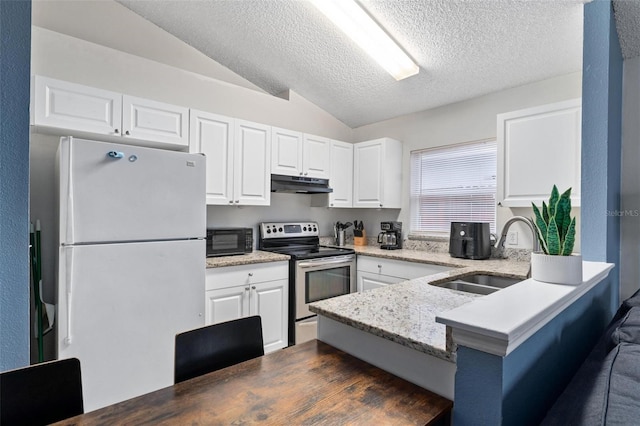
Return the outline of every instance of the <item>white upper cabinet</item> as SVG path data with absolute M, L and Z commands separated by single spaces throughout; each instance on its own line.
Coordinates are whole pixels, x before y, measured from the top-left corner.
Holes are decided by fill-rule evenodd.
M 190 118 L 190 151 L 204 153 L 206 157 L 206 203 L 212 205 L 233 204 L 234 164 L 234 119 L 205 112 L 192 110 Z
M 336 141 L 331 141 L 331 162 L 330 185 L 333 190 L 329 195 L 329 207 L 353 207 L 353 170 L 354 144 Z
M 530 207 L 532 201 L 539 205 L 543 200 L 547 200 L 554 184 L 562 191 L 572 187 L 572 206 L 580 206 L 581 156 L 581 99 L 566 101 L 497 115 L 498 176 L 497 185 L 497 196 L 499 205 L 510 207 Z
M 234 204 L 247 205 L 270 205 L 271 183 L 271 127 L 260 124 L 242 120 L 235 120 L 235 126 L 234 131 L 235 135 L 234 160 Z
M 272 128 L 272 141 L 271 172 L 274 174 L 294 176 L 299 176 L 303 175 L 302 162 L 303 164 L 303 137 L 302 133 L 279 128 Z
M 208 205 L 270 205 L 270 127 L 260 124 L 195 110 L 191 110 L 190 125 L 190 151 L 206 154 L 207 168 L 206 197 Z
M 271 172 L 275 174 L 312 177 L 329 179 L 330 175 L 330 151 L 331 139 L 315 136 L 280 128 L 272 128 L 272 149 Z
M 354 144 L 354 174 L 353 207 L 366 208 L 401 208 L 402 178 L 402 144 L 398 141 L 388 138 L 383 138 Z
M 38 127 L 54 130 L 54 133 L 92 138 L 122 143 L 127 139 L 133 144 L 146 145 L 163 148 L 187 150 L 189 142 L 189 112 L 188 108 L 130 96 L 82 85 L 39 76 L 34 76 L 32 88 L 31 124 Z
M 35 76 L 33 80 L 32 89 L 31 124 L 40 126 L 64 129 L 71 129 L 103 135 L 119 135 L 122 128 L 122 94 L 43 77 Z
M 122 103 L 123 107 L 122 122 L 123 136 L 137 139 L 157 141 L 187 147 L 189 143 L 189 108 L 177 106 L 141 98 L 123 95 Z
M 304 134 L 303 139 L 303 176 L 330 179 L 330 157 L 331 139 L 312 135 Z

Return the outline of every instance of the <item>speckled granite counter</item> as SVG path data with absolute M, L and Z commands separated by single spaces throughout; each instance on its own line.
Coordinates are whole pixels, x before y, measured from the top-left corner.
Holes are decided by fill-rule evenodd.
M 445 281 L 453 277 L 458 277 L 478 273 L 488 273 L 525 279 L 529 266 L 529 262 L 518 262 L 506 260 L 477 260 L 455 259 L 444 253 L 434 253 L 412 250 L 384 250 L 370 246 L 348 246 L 355 249 L 358 254 L 399 260 L 453 266 L 452 270 L 361 293 L 355 293 L 310 304 L 310 310 L 323 316 L 402 345 L 451 362 L 455 362 L 455 348 L 450 335 L 445 326 L 434 321 L 437 315 L 465 304 L 483 296 L 433 286 L 428 283 Z
M 214 257 L 206 258 L 206 268 L 213 268 L 261 263 L 281 261 L 288 261 L 291 256 L 280 254 L 256 250 L 251 253 L 241 255 Z

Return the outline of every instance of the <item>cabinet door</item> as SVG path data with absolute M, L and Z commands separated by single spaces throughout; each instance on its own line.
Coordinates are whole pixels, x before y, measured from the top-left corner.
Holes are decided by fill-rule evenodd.
M 250 311 L 249 301 L 250 291 L 250 287 L 246 286 L 238 286 L 217 290 L 212 290 L 206 291 L 206 305 L 205 309 L 206 315 L 205 323 L 208 325 L 237 319 L 248 316 Z
M 305 134 L 303 140 L 304 149 L 303 150 L 303 174 L 304 176 L 328 179 L 330 178 L 330 170 L 331 160 L 330 156 L 331 150 L 331 139 Z
M 37 126 L 44 126 L 105 135 L 119 135 L 122 127 L 121 125 L 122 95 L 117 93 L 43 77 L 35 76 L 33 84 L 32 123 Z
M 497 185 L 497 196 L 499 204 L 506 207 L 530 207 L 532 201 L 539 205 L 548 198 L 552 187 L 555 183 L 560 191 L 572 188 L 572 205 L 578 207 L 580 203 L 581 161 L 580 153 L 581 143 L 581 98 L 497 115 L 498 180 Z
M 303 175 L 302 167 L 303 151 L 302 133 L 278 128 L 272 128 L 271 165 L 271 173 L 276 174 L 294 176 Z
M 407 280 L 406 278 L 395 277 L 378 274 L 374 274 L 365 272 L 358 271 L 358 292 L 362 292 L 378 288 L 384 287 L 391 284 L 395 284 Z
M 124 137 L 170 144 L 187 148 L 189 144 L 188 126 L 189 120 L 189 112 L 188 108 L 130 96 L 123 94 L 123 116 L 122 121 Z
M 383 140 L 374 140 L 376 141 L 363 142 L 354 144 L 354 180 L 353 207 L 369 207 L 378 208 L 383 207 L 384 154 Z
M 353 203 L 353 144 L 336 141 L 331 141 L 331 164 L 330 185 L 333 190 L 329 195 L 329 207 L 352 207 Z
M 247 205 L 270 205 L 271 141 L 271 128 L 268 126 L 241 120 L 235 120 L 234 136 L 235 142 L 234 153 L 234 204 Z
M 265 352 L 269 352 L 286 347 L 288 343 L 288 280 L 279 280 L 256 284 L 251 286 L 251 315 L 257 315 L 261 316 L 263 332 L 263 337 L 265 348 Z
M 227 205 L 233 203 L 233 146 L 234 142 L 233 133 L 233 119 L 222 116 L 199 111 L 191 110 L 190 123 L 190 151 L 205 154 L 206 158 L 206 202 L 210 205 Z

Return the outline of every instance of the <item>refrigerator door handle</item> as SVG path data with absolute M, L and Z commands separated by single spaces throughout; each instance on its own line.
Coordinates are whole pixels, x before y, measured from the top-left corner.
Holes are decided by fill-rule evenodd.
M 66 310 L 66 333 L 67 335 L 64 340 L 65 344 L 70 345 L 72 342 L 71 326 L 72 316 L 72 288 L 73 266 L 73 247 L 65 247 L 65 253 L 66 275 L 65 273 L 66 281 L 66 301 L 67 305 Z
M 73 145 L 73 139 L 69 137 L 68 150 L 68 156 L 67 193 L 66 232 L 67 230 L 66 241 L 69 245 L 75 243 L 74 236 L 74 200 L 73 196 L 74 192 L 73 187 L 73 157 L 72 153 Z

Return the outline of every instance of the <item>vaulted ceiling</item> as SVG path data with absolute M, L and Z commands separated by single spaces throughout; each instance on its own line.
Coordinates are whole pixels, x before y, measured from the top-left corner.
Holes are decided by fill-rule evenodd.
M 580 0 L 360 0 L 361 5 L 409 54 L 421 67 L 418 75 L 399 81 L 389 75 L 306 0 L 118 0 L 121 4 L 177 37 L 274 96 L 290 88 L 353 128 L 528 83 L 581 70 L 583 5 Z

